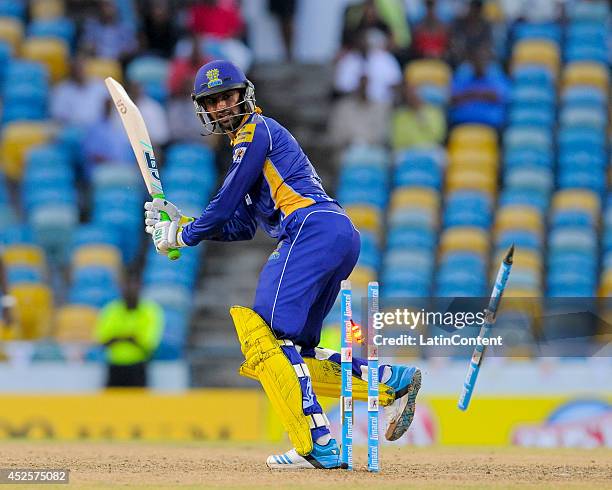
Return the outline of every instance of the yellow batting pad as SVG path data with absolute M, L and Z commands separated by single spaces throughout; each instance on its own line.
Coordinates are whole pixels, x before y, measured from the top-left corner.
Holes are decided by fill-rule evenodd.
M 335 398 L 339 398 L 341 385 L 341 370 L 339 365 L 329 360 L 322 360 L 311 358 L 303 358 L 310 371 L 313 390 L 317 396 L 322 396 Z M 353 399 L 360 401 L 368 401 L 368 393 L 367 382 L 354 375 L 352 379 L 353 385 Z M 387 406 L 392 404 L 395 399 L 394 390 L 387 385 L 379 382 L 379 402 L 380 406 Z M 243 364 L 238 371 L 240 375 L 256 380 L 258 380 L 257 374 L 254 370 Z
M 302 405 L 302 392 L 296 371 L 281 349 L 280 344 L 267 324 L 256 312 L 246 307 L 234 306 L 230 311 L 238 336 L 245 359 L 242 369 L 246 369 L 253 374 L 253 378 L 259 380 L 274 409 L 279 417 L 290 439 L 298 454 L 304 456 L 313 451 L 313 445 L 308 418 L 303 412 Z

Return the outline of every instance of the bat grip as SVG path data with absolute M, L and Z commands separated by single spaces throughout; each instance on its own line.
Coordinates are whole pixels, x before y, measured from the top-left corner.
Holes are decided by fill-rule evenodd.
M 180 250 L 175 248 L 171 248 L 169 249 L 168 250 L 168 254 L 167 254 L 169 259 L 174 261 L 180 258 Z M 168 215 L 165 211 L 160 211 L 160 216 L 162 221 L 170 221 L 170 217 Z M 164 195 L 162 194 L 155 194 L 153 197 L 164 199 L 165 199 Z

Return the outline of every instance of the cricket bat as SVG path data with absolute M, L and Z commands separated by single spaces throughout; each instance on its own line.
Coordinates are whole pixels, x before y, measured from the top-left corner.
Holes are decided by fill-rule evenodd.
M 149 194 L 154 198 L 165 199 L 153 149 L 144 120 L 138 108 L 130 98 L 122 85 L 111 77 L 106 77 L 105 83 L 121 119 L 135 155 Z M 168 249 L 168 256 L 172 261 L 180 258 L 180 251 L 176 249 Z M 162 211 L 161 216 L 162 221 L 170 221 L 169 215 Z

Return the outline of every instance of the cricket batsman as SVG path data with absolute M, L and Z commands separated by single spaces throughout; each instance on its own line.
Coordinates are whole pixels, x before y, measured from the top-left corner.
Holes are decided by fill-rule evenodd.
M 341 281 L 348 277 L 356 264 L 360 251 L 360 235 L 341 206 L 327 195 L 315 170 L 294 137 L 275 120 L 262 115 L 261 109 L 256 106 L 254 86 L 240 69 L 229 62 L 220 60 L 207 63 L 197 71 L 192 97 L 196 112 L 207 132 L 225 134 L 230 138 L 233 149 L 232 163 L 219 190 L 199 218 L 184 217 L 175 205 L 165 200 L 155 199 L 145 204 L 145 224 L 159 254 L 168 254 L 168 249 L 195 246 L 203 240 L 232 241 L 252 239 L 259 225 L 278 243 L 262 270 L 257 287 L 253 308 L 234 306 L 230 310 L 245 359 L 240 369 L 240 374 L 259 380 L 284 427 L 294 447 L 286 453 L 267 457 L 267 465 L 274 469 L 316 468 L 331 469 L 340 468 L 340 450 L 330 433 L 329 422 L 315 395 L 339 396 L 341 378 L 339 353 L 318 347 L 323 321 L 331 309 L 339 292 Z M 386 439 L 395 441 L 409 428 L 414 415 L 416 397 L 421 384 L 421 372 L 415 367 L 381 365 L 379 373 L 381 384 L 381 405 L 386 406 Z M 367 360 L 353 358 L 354 396 L 367 399 L 366 378 Z M 161 211 L 168 213 L 171 221 L 160 221 Z

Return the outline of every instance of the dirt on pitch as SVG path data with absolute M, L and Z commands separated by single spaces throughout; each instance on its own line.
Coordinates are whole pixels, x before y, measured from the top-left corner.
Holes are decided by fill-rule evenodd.
M 202 488 L 206 487 L 247 488 L 309 488 L 332 487 L 336 489 L 361 488 L 543 488 L 612 488 L 612 449 L 574 450 L 511 448 L 418 448 L 384 447 L 381 454 L 382 470 L 378 475 L 366 472 L 366 448 L 355 448 L 355 470 L 272 472 L 265 467 L 265 457 L 272 452 L 281 452 L 282 447 L 220 444 L 182 444 L 103 442 L 0 442 L 0 468 L 61 468 L 70 470 L 71 487 L 76 488 L 85 487 L 104 488 L 116 486 L 150 488 Z

